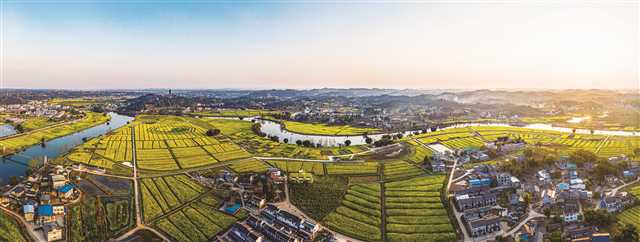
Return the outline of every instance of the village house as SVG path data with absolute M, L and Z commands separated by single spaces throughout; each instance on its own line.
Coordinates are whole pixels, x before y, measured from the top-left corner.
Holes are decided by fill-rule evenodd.
M 569 223 L 579 221 L 581 216 L 578 202 L 575 200 L 565 201 L 563 212 L 563 218 L 565 223 Z
M 486 235 L 501 230 L 500 225 L 500 217 L 495 215 L 491 215 L 475 220 L 469 221 L 466 225 L 467 228 L 472 237 L 476 237 Z
M 63 237 L 63 233 L 62 229 L 57 226 L 53 223 L 48 223 L 43 226 L 43 231 L 46 238 L 48 242 L 57 241 L 62 239 Z
M 55 220 L 55 219 L 53 211 L 53 206 L 49 204 L 42 204 L 44 205 L 40 205 L 37 209 L 37 213 L 38 217 L 40 223 L 43 224 L 56 221 Z
M 263 241 L 264 237 L 263 235 L 244 224 L 240 223 L 234 223 L 226 234 L 220 238 L 219 237 L 220 241 L 237 242 L 259 242 Z
M 613 213 L 621 211 L 624 207 L 624 206 L 633 202 L 633 198 L 627 194 L 623 192 L 618 194 L 614 196 L 608 196 L 601 200 L 600 207 L 600 208 L 607 209 L 608 212 Z
M 52 175 L 51 178 L 51 182 L 53 189 L 57 189 L 63 186 L 67 183 L 67 180 L 65 176 L 63 175 Z
M 59 188 L 58 187 L 57 193 L 58 191 L 58 197 L 68 199 L 72 198 L 75 190 L 75 185 L 72 183 L 68 183 L 63 186 Z
M 27 222 L 32 222 L 34 219 L 35 207 L 32 205 L 28 204 L 23 206 L 23 211 L 24 217 Z
M 458 210 L 463 211 L 469 209 L 490 206 L 495 206 L 497 202 L 497 197 L 496 193 L 490 192 L 485 192 L 487 193 L 470 195 L 471 194 L 458 195 L 455 197 L 456 203 Z

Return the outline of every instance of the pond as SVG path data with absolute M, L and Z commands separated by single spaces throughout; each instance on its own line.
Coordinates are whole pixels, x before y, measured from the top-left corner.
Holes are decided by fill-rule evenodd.
M 3 137 L 15 134 L 17 133 L 16 129 L 11 125 L 7 124 L 3 124 L 1 125 L 0 126 L 0 137 Z
M 39 144 L 31 146 L 20 152 L 4 158 L 0 161 L 0 185 L 6 185 L 12 175 L 19 177 L 24 175 L 28 167 L 29 160 L 37 159 L 41 163 L 45 155 L 50 160 L 54 159 L 61 155 L 65 154 L 76 146 L 84 143 L 83 138 L 91 138 L 99 136 L 123 126 L 134 118 L 114 113 L 109 113 L 111 120 L 107 123 L 102 124 L 71 134 L 48 141 L 44 147 Z

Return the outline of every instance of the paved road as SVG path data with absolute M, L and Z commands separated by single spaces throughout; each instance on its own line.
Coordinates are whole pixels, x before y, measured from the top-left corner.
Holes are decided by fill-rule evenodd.
M 533 219 L 538 218 L 545 217 L 544 215 L 537 212 L 532 209 L 531 208 L 527 218 L 525 219 L 516 226 L 512 228 L 512 229 L 505 233 L 504 232 L 500 233 L 499 234 L 499 235 L 506 236 L 511 236 L 516 232 L 525 224 L 529 221 Z
M 637 179 L 631 182 L 627 183 L 624 184 L 612 189 L 610 192 L 612 196 L 616 194 L 619 190 L 623 188 L 636 183 L 640 181 L 640 177 L 637 178 Z
M 133 172 L 134 194 L 135 198 L 133 199 L 135 200 L 136 216 L 136 224 L 139 228 L 143 224 L 142 217 L 140 209 L 139 194 L 139 184 L 137 174 L 137 157 L 136 150 L 135 133 L 135 129 L 133 125 L 131 128 L 132 135 L 131 133 L 132 139 L 132 150 Z

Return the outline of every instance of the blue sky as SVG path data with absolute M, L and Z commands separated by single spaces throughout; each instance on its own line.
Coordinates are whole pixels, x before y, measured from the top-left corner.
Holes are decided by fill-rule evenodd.
M 638 3 L 627 2 L 588 4 L 575 2 L 559 4 L 551 2 L 485 3 L 470 1 L 449 3 L 437 2 L 338 2 L 300 1 L 294 2 L 126 1 L 2 1 L 2 85 L 6 87 L 51 88 L 296 88 L 337 87 L 450 88 L 638 88 Z

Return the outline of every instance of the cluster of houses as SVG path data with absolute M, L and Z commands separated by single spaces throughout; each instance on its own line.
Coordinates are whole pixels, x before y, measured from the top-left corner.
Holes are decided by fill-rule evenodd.
M 549 171 L 545 170 L 540 170 L 536 173 L 539 183 L 544 188 L 541 192 L 542 208 L 557 208 L 562 210 L 564 222 L 568 223 L 580 221 L 582 214 L 579 204 L 581 200 L 589 200 L 593 198 L 593 193 L 586 189 L 585 183 L 578 173 L 576 164 L 569 162 L 556 162 L 556 169 L 553 169 L 553 173 L 558 174 L 555 180 L 559 180 L 559 183 L 553 184 L 554 179 Z
M 284 242 L 302 242 L 313 241 L 317 236 L 320 230 L 320 226 L 311 221 L 299 217 L 286 211 L 279 209 L 273 205 L 267 204 L 260 208 L 249 216 L 245 221 L 237 222 L 224 234 L 218 238 L 220 241 L 239 242 L 259 242 L 263 241 Z
M 61 166 L 57 166 L 48 173 L 35 173 L 31 175 L 24 181 L 11 188 L 0 197 L 0 205 L 23 215 L 25 220 L 31 223 L 36 230 L 41 230 L 44 238 L 48 241 L 57 241 L 63 239 L 64 225 L 64 218 L 66 211 L 64 204 L 80 197 L 80 192 L 73 183 L 69 181 L 69 170 Z
M 43 117 L 57 120 L 61 120 L 69 118 L 72 116 L 70 111 L 71 107 L 69 107 L 57 104 L 50 104 L 45 101 L 31 101 L 26 104 L 16 104 L 6 105 L 0 106 L 0 113 L 11 114 L 29 117 Z M 17 124 L 22 123 L 24 119 L 14 116 L 7 118 L 7 121 Z
M 520 183 L 519 179 L 507 173 L 497 171 L 495 167 L 490 165 L 481 165 L 476 167 L 464 179 L 453 184 L 451 190 L 454 195 L 455 206 L 458 212 L 462 213 L 461 217 L 467 230 L 471 236 L 475 237 L 487 235 L 501 230 L 500 224 L 500 220 L 504 212 L 504 208 L 498 206 L 498 198 L 503 191 L 516 189 L 520 187 Z

